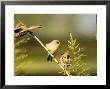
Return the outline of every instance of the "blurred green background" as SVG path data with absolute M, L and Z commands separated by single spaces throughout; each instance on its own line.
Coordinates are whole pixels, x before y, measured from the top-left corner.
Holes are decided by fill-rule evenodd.
M 90 69 L 89 72 L 94 73 L 92 72 L 96 73 L 93 75 L 96 75 L 97 71 L 97 48 L 96 31 L 97 33 L 96 26 L 96 14 L 15 14 L 16 19 L 17 18 L 25 24 L 29 26 L 36 25 L 41 25 L 44 27 L 38 29 L 32 30 L 37 37 L 45 44 L 51 41 L 56 39 L 61 41 L 61 46 L 60 44 L 59 50 L 55 57 L 58 59 L 60 58 L 61 54 L 68 50 L 67 43 L 68 38 L 69 40 L 69 33 L 72 33 L 73 37 L 77 39 L 78 43 L 80 43 L 80 47 L 84 48 L 84 53 L 88 56 L 86 56 L 82 58 L 82 62 L 87 63 L 87 67 L 91 68 Z M 19 49 L 26 48 L 28 56 L 22 60 L 22 62 L 19 61 L 19 73 L 14 75 L 21 75 L 38 76 L 36 75 L 43 76 L 41 75 L 48 76 L 63 76 L 57 72 L 61 71 L 61 70 L 57 64 L 53 61 L 52 63 L 48 63 L 47 60 L 47 53 L 44 49 L 33 37 L 28 34 L 21 38 L 18 38 L 18 40 L 25 38 L 30 37 L 30 40 L 26 43 L 22 44 L 18 47 Z M 15 19 L 14 18 L 15 25 L 19 22 Z

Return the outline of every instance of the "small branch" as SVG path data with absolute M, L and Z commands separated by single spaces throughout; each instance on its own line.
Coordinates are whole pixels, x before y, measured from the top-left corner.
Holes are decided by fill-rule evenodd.
M 41 45 L 48 53 L 49 54 L 50 54 L 56 63 L 60 66 L 63 71 L 64 69 L 59 63 L 57 60 L 51 53 L 44 45 L 39 39 L 38 37 L 33 34 L 34 33 L 30 31 L 31 29 L 40 28 L 43 26 L 33 26 L 29 28 L 28 27 L 29 32 L 33 37 L 34 35 L 34 37 Z M 15 17 L 16 20 L 22 24 L 23 24 L 19 19 Z M 71 75 L 66 71 L 66 73 L 69 77 Z
M 44 45 L 39 39 L 39 38 L 32 33 L 30 34 L 34 36 L 34 37 L 41 45 L 48 53 L 49 54 L 50 54 L 56 63 L 60 66 L 63 71 L 64 69 L 59 63 L 57 60 L 51 53 Z M 65 73 L 69 76 L 71 75 L 67 72 Z

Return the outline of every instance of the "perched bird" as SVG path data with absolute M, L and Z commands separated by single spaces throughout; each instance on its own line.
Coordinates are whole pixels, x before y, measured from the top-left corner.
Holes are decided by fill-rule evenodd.
M 56 52 L 60 44 L 60 41 L 58 40 L 52 40 L 51 42 L 46 44 L 46 47 L 48 50 L 49 51 L 54 55 Z M 52 59 L 53 59 L 51 55 L 49 55 L 47 59 L 47 61 L 52 61 Z
M 65 53 L 61 55 L 59 62 L 64 69 L 64 71 L 63 72 L 65 76 L 67 71 L 68 73 L 70 72 L 66 69 L 70 66 L 70 57 L 69 53 L 65 52 Z
M 15 36 L 16 38 L 21 37 L 27 34 L 28 33 L 32 33 L 31 30 L 34 29 L 39 28 L 43 28 L 41 27 L 43 26 L 39 25 L 28 27 L 27 25 L 21 24 L 17 24 L 19 25 L 15 26 L 14 30 Z

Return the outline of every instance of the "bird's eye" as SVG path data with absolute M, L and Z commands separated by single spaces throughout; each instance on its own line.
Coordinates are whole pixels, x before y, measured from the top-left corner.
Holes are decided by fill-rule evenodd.
M 40 26 L 38 26 L 38 28 L 43 28 Z
M 61 43 L 57 41 L 57 44 Z

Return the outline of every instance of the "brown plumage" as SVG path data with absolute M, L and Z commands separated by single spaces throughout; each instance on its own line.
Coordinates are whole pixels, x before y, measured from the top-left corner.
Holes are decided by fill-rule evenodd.
M 28 33 L 31 33 L 32 34 L 31 30 L 34 29 L 38 28 L 42 28 L 42 26 L 40 25 L 33 26 L 29 27 L 26 25 L 22 24 L 18 24 L 15 28 L 14 31 L 16 39 L 17 38 L 22 37 Z
M 70 55 L 66 52 L 63 54 L 62 55 L 60 58 L 59 62 L 64 69 L 63 73 L 65 76 L 67 71 L 70 72 L 66 69 L 70 66 Z

